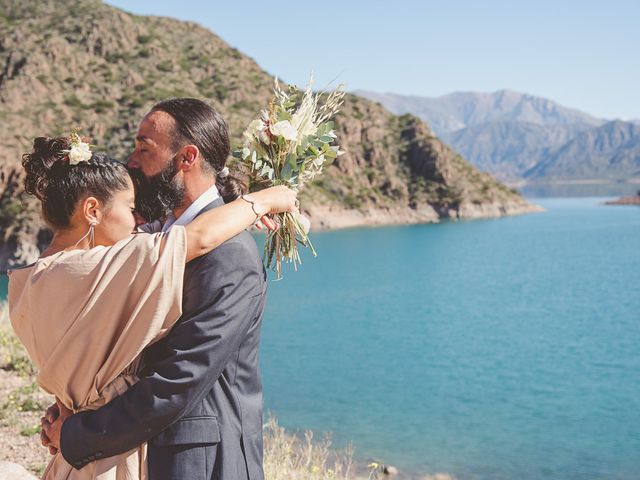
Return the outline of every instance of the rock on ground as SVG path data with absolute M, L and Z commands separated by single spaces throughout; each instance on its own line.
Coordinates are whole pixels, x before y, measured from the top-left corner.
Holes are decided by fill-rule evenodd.
M 0 480 L 37 480 L 37 477 L 36 477 L 21 466 L 15 463 L 4 461 L 0 461 Z

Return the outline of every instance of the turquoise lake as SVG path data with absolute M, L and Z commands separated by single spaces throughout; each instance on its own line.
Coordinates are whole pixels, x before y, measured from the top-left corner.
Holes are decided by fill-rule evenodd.
M 269 303 L 263 329 L 262 358 L 266 409 L 275 413 L 282 425 L 293 430 L 331 431 L 337 448 L 353 441 L 358 459 L 376 458 L 398 467 L 403 473 L 447 472 L 460 480 L 587 479 L 640 479 L 640 254 L 640 208 L 603 206 L 603 198 L 533 199 L 547 212 L 501 219 L 390 228 L 358 229 L 313 234 L 318 259 L 306 255 L 300 272 L 287 271 L 284 280 L 270 283 Z
M 281 423 L 288 428 L 332 432 L 337 446 L 353 441 L 358 456 L 380 459 L 408 472 L 447 472 L 459 479 L 639 479 L 640 467 L 640 208 L 604 206 L 602 198 L 532 200 L 548 210 L 544 213 L 500 219 L 393 228 L 359 229 L 316 234 L 312 239 L 320 257 L 306 261 L 301 270 L 271 284 L 269 306 L 264 324 L 263 363 L 266 407 L 276 413 Z

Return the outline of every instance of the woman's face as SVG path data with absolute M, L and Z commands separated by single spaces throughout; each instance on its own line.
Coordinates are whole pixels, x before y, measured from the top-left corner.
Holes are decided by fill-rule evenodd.
M 101 219 L 95 230 L 95 244 L 100 245 L 109 246 L 129 236 L 135 231 L 136 223 L 133 212 L 135 205 L 135 195 L 132 181 L 128 178 L 128 189 L 116 192 L 109 203 L 105 208 Z

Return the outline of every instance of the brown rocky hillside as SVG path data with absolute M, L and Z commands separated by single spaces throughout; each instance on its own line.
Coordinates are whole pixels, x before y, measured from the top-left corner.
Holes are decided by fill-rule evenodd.
M 23 263 L 37 253 L 35 238 L 45 241 L 46 235 L 33 202 L 21 196 L 20 154 L 28 150 L 34 136 L 66 134 L 74 127 L 81 127 L 99 148 L 123 160 L 127 157 L 138 121 L 154 102 L 171 96 L 193 96 L 207 100 L 226 116 L 236 142 L 247 124 L 269 100 L 273 78 L 254 61 L 233 48 L 210 31 L 194 23 L 165 18 L 133 15 L 95 0 L 0 0 L 0 269 L 12 262 Z M 303 207 L 312 215 L 315 227 L 335 227 L 374 224 L 434 221 L 442 217 L 465 218 L 520 213 L 532 209 L 520 196 L 477 170 L 434 136 L 428 126 L 412 116 L 395 116 L 377 104 L 350 94 L 337 121 L 340 142 L 346 152 L 303 197 Z

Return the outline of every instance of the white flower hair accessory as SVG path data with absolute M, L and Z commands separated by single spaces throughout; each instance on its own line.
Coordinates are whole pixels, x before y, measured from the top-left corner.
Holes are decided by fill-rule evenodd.
M 69 137 L 70 145 L 70 150 L 63 150 L 70 165 L 76 165 L 81 162 L 89 161 L 92 157 L 91 145 L 87 142 L 85 137 L 80 137 L 77 131 L 73 131 Z

